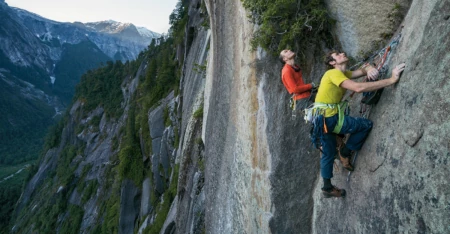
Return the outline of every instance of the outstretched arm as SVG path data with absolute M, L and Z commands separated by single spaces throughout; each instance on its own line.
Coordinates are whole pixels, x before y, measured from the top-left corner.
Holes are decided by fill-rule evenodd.
M 392 72 L 392 76 L 390 78 L 376 81 L 372 82 L 355 82 L 351 80 L 346 80 L 342 82 L 340 86 L 344 88 L 358 93 L 363 92 L 367 92 L 377 90 L 386 87 L 395 83 L 398 82 L 401 73 L 404 69 L 405 68 L 405 64 L 403 63 L 398 65 L 394 68 Z

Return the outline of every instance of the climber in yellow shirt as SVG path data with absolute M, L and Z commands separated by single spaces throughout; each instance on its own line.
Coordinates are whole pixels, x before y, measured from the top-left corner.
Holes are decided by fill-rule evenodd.
M 366 76 L 370 79 L 376 79 L 379 74 L 378 70 L 371 66 L 351 72 L 346 70 L 348 61 L 346 54 L 335 51 L 332 51 L 327 54 L 324 61 L 329 69 L 322 77 L 315 101 L 315 105 L 323 107 L 324 115 L 319 115 L 320 121 L 314 121 L 314 131 L 319 136 L 322 149 L 321 168 L 321 173 L 324 183 L 322 190 L 324 197 L 344 197 L 346 193 L 344 189 L 339 189 L 331 184 L 331 179 L 333 176 L 333 164 L 336 153 L 336 134 L 350 134 L 350 135 L 345 145 L 343 144 L 338 151 L 340 160 L 345 168 L 350 171 L 354 169 L 350 162 L 351 153 L 361 148 L 372 127 L 372 122 L 368 119 L 356 117 L 351 117 L 340 113 L 341 106 L 338 107 L 346 91 L 350 90 L 358 93 L 372 91 L 383 88 L 398 82 L 401 72 L 405 69 L 405 64 L 401 64 L 395 67 L 390 78 L 371 82 L 355 82 L 350 79 Z

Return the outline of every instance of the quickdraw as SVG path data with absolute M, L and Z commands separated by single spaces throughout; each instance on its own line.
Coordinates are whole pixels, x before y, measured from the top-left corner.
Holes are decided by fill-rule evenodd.
M 296 116 L 296 103 L 297 101 L 295 99 L 295 94 L 294 94 L 290 97 L 289 102 L 289 107 L 292 111 L 292 120 L 295 120 Z
M 393 38 L 389 45 L 373 55 L 367 59 L 363 61 L 366 65 L 368 60 L 374 61 L 379 60 L 376 68 L 379 72 L 379 78 L 383 80 L 389 69 L 390 68 L 386 65 L 390 59 L 390 56 L 392 52 L 396 47 L 399 43 L 401 36 L 400 32 L 395 38 Z M 373 105 L 377 103 L 382 93 L 383 89 L 367 93 L 363 93 L 363 99 L 360 106 L 360 116 L 364 118 L 368 118 Z M 352 160 L 352 165 L 354 165 L 358 154 L 357 150 Z M 351 171 L 348 171 L 347 181 L 348 183 L 350 179 Z M 353 69 L 358 66 L 361 66 L 362 62 L 360 63 L 352 67 Z M 352 97 L 354 92 L 349 96 Z M 366 77 L 364 81 L 368 81 Z

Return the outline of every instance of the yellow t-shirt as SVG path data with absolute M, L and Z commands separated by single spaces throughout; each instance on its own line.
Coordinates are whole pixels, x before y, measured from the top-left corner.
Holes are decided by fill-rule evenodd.
M 315 102 L 321 103 L 334 104 L 340 103 L 346 91 L 347 90 L 339 86 L 344 81 L 352 77 L 352 72 L 350 71 L 343 72 L 337 69 L 331 69 L 326 72 L 323 76 L 321 80 L 317 95 L 316 94 Z M 338 113 L 338 109 L 329 108 L 325 110 L 325 117 L 330 117 Z

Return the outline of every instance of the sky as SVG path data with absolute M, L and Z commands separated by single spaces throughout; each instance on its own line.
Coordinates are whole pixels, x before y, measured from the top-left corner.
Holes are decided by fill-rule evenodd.
M 83 22 L 93 22 L 107 20 L 112 20 L 125 23 L 131 23 L 137 26 L 144 27 L 152 31 L 159 33 L 167 33 L 169 26 L 169 17 L 179 0 L 4 0 L 10 7 L 17 7 L 37 14 L 45 18 L 60 22 L 72 22 L 76 21 Z

